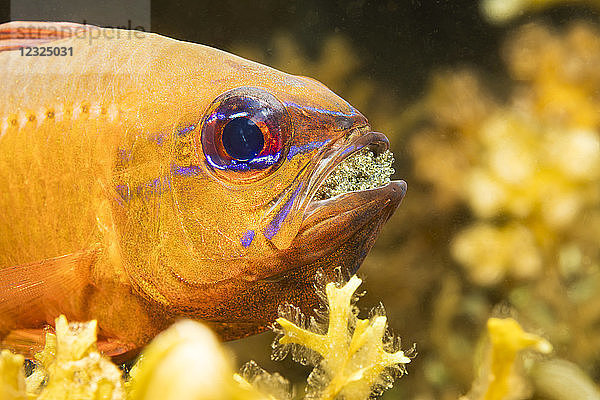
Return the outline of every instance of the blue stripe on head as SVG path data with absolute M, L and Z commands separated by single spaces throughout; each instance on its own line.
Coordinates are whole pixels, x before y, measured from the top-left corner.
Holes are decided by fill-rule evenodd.
M 266 238 L 270 240 L 275 236 L 281 227 L 281 226 L 287 217 L 290 211 L 292 206 L 295 199 L 299 193 L 303 183 L 300 183 L 292 195 L 264 230 L 263 233 Z
M 249 247 L 253 240 L 255 235 L 255 231 L 253 230 L 249 230 L 244 233 L 245 234 L 241 237 L 240 241 L 243 247 Z

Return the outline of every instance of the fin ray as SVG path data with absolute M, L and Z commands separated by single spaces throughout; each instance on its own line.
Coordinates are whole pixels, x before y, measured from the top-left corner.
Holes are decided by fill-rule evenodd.
M 44 349 L 46 337 L 46 333 L 56 333 L 53 326 L 47 325 L 46 327 L 37 329 L 20 329 L 12 331 L 4 339 L 0 341 L 0 348 L 9 350 L 15 353 L 20 354 L 29 359 L 33 359 L 34 355 Z M 109 357 L 112 357 L 114 362 L 123 362 L 134 357 L 139 351 L 139 346 L 132 344 L 122 342 L 114 338 L 107 338 L 99 336 L 96 344 L 99 352 Z
M 52 322 L 60 314 L 64 314 L 71 319 L 81 319 L 85 317 L 82 313 L 86 288 L 92 284 L 91 275 L 91 268 L 95 263 L 100 253 L 100 246 L 96 245 L 88 249 L 67 255 L 28 264 L 8 267 L 0 268 L 0 337 L 15 329 L 28 328 L 38 328 Z
M 62 39 L 72 37 L 88 30 L 90 26 L 81 24 L 65 22 L 48 22 L 26 21 L 15 21 L 1 24 L 0 25 L 0 51 L 18 50 L 19 48 L 40 46 L 53 41 Z

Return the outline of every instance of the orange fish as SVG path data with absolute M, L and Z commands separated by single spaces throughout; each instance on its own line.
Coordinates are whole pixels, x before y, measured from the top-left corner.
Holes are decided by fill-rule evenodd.
M 278 305 L 288 301 L 308 310 L 316 305 L 313 283 L 317 269 L 332 277 L 335 267 L 354 273 L 372 246 L 381 227 L 397 207 L 407 189 L 403 181 L 393 181 L 379 188 L 353 191 L 325 200 L 312 199 L 322 183 L 341 161 L 367 147 L 379 155 L 389 147 L 385 135 L 371 131 L 366 117 L 322 84 L 310 78 L 290 75 L 210 47 L 147 33 L 63 23 L 12 22 L 0 26 L 0 335 L 4 346 L 29 354 L 44 344 L 44 332 L 61 313 L 71 320 L 98 320 L 100 348 L 109 355 L 125 354 L 140 348 L 178 317 L 195 318 L 209 323 L 226 341 L 259 332 L 276 318 Z

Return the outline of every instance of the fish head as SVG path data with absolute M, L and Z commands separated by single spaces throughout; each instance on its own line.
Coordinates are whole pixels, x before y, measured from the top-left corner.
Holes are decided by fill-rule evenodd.
M 191 116 L 177 129 L 168 168 L 170 191 L 164 201 L 174 213 L 161 219 L 161 242 L 154 258 L 153 272 L 146 271 L 145 291 L 178 314 L 200 318 L 218 325 L 223 337 L 234 338 L 261 329 L 276 318 L 278 305 L 290 301 L 308 310 L 317 304 L 313 288 L 314 276 L 319 269 L 331 276 L 337 267 L 349 274 L 354 273 L 371 248 L 380 229 L 399 204 L 406 190 L 404 181 L 389 181 L 382 187 L 351 191 L 326 199 L 314 197 L 327 177 L 345 160 L 366 148 L 379 155 L 389 148 L 385 135 L 372 131 L 366 118 L 352 106 L 321 83 L 311 78 L 291 75 L 227 54 L 216 75 L 202 77 L 211 83 L 203 90 L 194 90 L 192 81 L 180 113 Z

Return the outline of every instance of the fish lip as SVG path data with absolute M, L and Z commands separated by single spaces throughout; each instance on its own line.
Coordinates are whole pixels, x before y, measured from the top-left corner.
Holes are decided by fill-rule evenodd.
M 338 218 L 342 214 L 372 206 L 377 207 L 382 211 L 387 210 L 391 212 L 388 216 L 398 207 L 406 192 L 408 186 L 404 180 L 393 180 L 384 186 L 363 190 L 344 193 L 324 200 L 312 200 L 306 213 L 307 217 L 301 227 L 300 232 L 306 231 L 316 224 L 333 222 L 331 220 Z
M 297 234 L 288 251 L 290 260 L 299 267 L 310 264 L 334 252 L 357 234 L 373 227 L 381 227 L 390 217 L 403 199 L 407 189 L 406 181 L 392 180 L 386 185 L 380 187 L 343 193 L 324 200 L 319 200 L 312 198 L 332 171 L 345 159 L 367 147 L 371 148 L 378 155 L 389 149 L 389 141 L 384 134 L 370 130 L 369 126 L 363 126 L 349 131 L 328 149 L 324 149 L 323 155 L 310 183 L 309 201 L 304 211 L 304 218 Z M 355 272 L 366 253 L 355 258 L 345 269 Z M 376 228 L 365 240 L 372 244 L 380 228 Z M 278 279 L 275 275 L 269 279 Z
M 397 207 L 405 195 L 407 188 L 406 182 L 402 180 L 391 180 L 387 185 L 375 188 L 357 191 L 346 192 L 324 200 L 311 200 L 305 213 L 307 217 L 305 221 L 324 208 L 327 208 L 335 204 L 338 205 L 343 202 L 347 202 L 354 197 L 356 197 L 362 193 L 369 192 L 376 198 L 382 201 L 381 207 L 385 207 L 389 202 L 393 203 Z
M 325 200 L 316 200 L 312 202 L 307 218 L 303 222 L 297 235 L 291 246 L 286 251 L 286 258 L 290 264 L 300 268 L 318 261 L 334 252 L 357 234 L 370 226 L 376 227 L 375 231 L 365 239 L 371 247 L 381 226 L 386 222 L 400 204 L 407 190 L 406 182 L 399 180 L 394 180 L 384 186 L 365 190 L 348 192 Z M 366 253 L 356 257 L 349 265 L 344 265 L 345 269 L 353 273 L 357 270 Z M 263 278 L 263 280 L 275 282 L 288 272 Z

